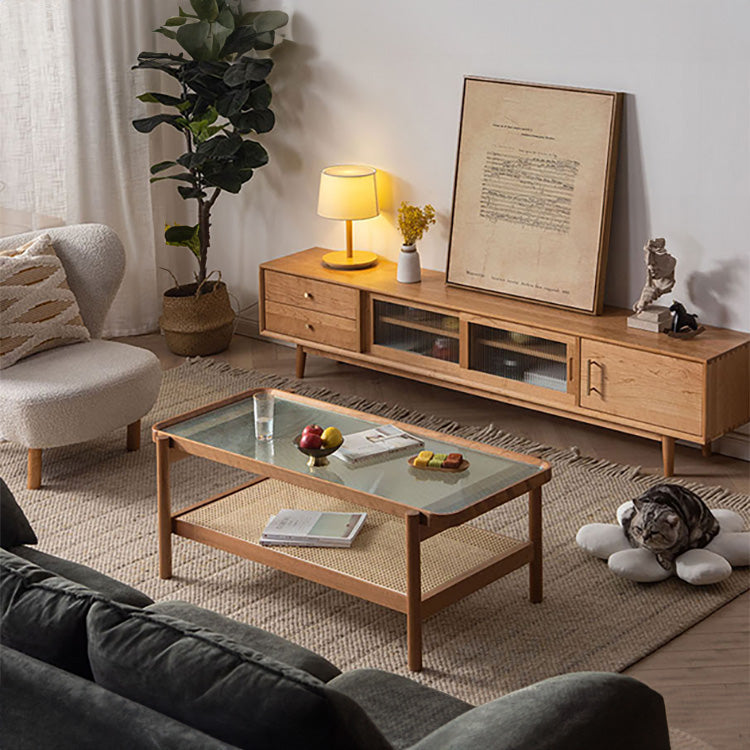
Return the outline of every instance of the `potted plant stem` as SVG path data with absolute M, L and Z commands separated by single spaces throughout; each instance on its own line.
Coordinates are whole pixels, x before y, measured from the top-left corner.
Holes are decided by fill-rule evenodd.
M 195 256 L 199 266 L 193 283 L 176 285 L 165 292 L 161 326 L 170 350 L 178 354 L 192 356 L 216 353 L 228 347 L 234 329 L 234 316 L 225 284 L 206 273 L 213 207 L 221 192 L 238 193 L 256 169 L 268 163 L 268 154 L 263 146 L 248 136 L 271 131 L 276 119 L 269 107 L 272 94 L 267 78 L 273 67 L 273 60 L 261 54 L 275 45 L 275 30 L 289 22 L 286 14 L 279 11 L 243 13 L 237 0 L 190 0 L 191 12 L 181 9 L 155 31 L 177 41 L 184 51 L 178 54 L 141 52 L 134 68 L 156 69 L 176 80 L 179 90 L 174 93 L 146 92 L 138 97 L 141 101 L 160 104 L 168 111 L 132 121 L 138 132 L 148 133 L 163 123 L 183 133 L 186 151 L 175 159 L 160 162 L 151 166 L 152 182 L 167 179 L 181 182 L 177 189 L 183 199 L 196 201 L 197 223 L 192 226 L 166 226 L 165 239 L 168 244 L 187 247 Z

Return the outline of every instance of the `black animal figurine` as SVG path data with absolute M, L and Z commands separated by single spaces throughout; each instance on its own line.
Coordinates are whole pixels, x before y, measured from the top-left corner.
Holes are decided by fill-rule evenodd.
M 672 324 L 671 328 L 674 333 L 678 333 L 690 330 L 695 331 L 698 329 L 697 315 L 688 313 L 683 305 L 675 300 L 669 309 L 672 313 Z

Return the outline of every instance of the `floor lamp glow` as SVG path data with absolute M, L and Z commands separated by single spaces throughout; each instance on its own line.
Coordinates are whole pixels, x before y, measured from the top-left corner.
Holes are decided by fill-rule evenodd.
M 353 165 L 342 165 L 325 168 L 321 173 L 317 214 L 326 218 L 346 221 L 346 250 L 331 252 L 323 256 L 323 265 L 337 269 L 352 270 L 366 268 L 376 264 L 379 257 L 374 253 L 367 251 L 354 251 L 352 240 L 352 221 L 373 218 L 379 215 L 376 185 L 376 171 L 373 167 Z

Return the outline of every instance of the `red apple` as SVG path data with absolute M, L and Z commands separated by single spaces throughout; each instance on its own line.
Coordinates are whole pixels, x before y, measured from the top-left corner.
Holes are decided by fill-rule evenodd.
M 310 432 L 302 433 L 299 443 L 299 447 L 307 449 L 318 449 L 322 447 L 322 440 L 320 435 Z
M 316 424 L 310 424 L 305 426 L 302 432 L 303 435 L 308 434 L 312 434 L 320 436 L 323 432 L 323 428 Z

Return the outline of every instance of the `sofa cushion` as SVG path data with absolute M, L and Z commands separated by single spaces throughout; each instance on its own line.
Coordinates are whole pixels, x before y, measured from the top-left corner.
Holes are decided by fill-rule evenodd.
M 13 494 L 3 479 L 0 477 L 0 546 L 4 549 L 26 544 L 36 544 L 38 540 L 25 515 L 17 503 Z
M 150 605 L 147 610 L 171 616 L 226 636 L 232 640 L 285 664 L 302 670 L 325 682 L 341 674 L 340 670 L 324 658 L 316 653 L 274 634 L 249 624 L 239 622 L 189 603 L 178 601 L 168 601 Z
M 0 646 L 0 705 L 2 709 L 1 746 L 15 750 L 81 750 L 87 748 L 104 748 L 112 750 L 231 750 L 231 746 L 148 708 L 105 689 L 95 683 L 4 646 Z
M 93 602 L 104 597 L 91 590 L 54 574 L 5 550 L 0 549 L 0 642 L 23 653 L 84 677 L 91 677 L 87 651 L 86 616 Z
M 15 555 L 68 580 L 77 583 L 118 602 L 138 607 L 143 607 L 153 604 L 153 600 L 145 594 L 134 588 L 84 565 L 55 556 L 37 549 L 24 546 L 19 546 L 9 550 Z
M 41 351 L 90 339 L 90 334 L 83 322 L 75 296 L 68 286 L 65 271 L 53 248 L 49 235 L 42 234 L 16 249 L 0 251 L 0 369 L 9 367 L 19 360 Z
M 359 706 L 347 697 L 330 689 L 321 681 L 303 671 L 286 665 L 221 635 L 166 615 L 103 601 L 94 603 L 88 616 L 89 656 L 95 681 L 106 688 L 167 715 L 221 740 L 242 748 L 289 748 L 304 747 L 308 750 L 379 750 L 391 747 Z
M 396 750 L 409 747 L 436 729 L 473 708 L 471 704 L 402 676 L 375 669 L 356 669 L 336 677 L 329 683 L 330 687 L 350 697 L 361 706 Z

